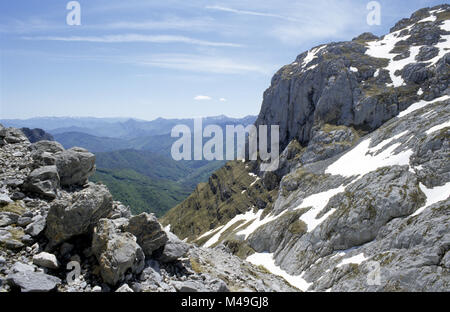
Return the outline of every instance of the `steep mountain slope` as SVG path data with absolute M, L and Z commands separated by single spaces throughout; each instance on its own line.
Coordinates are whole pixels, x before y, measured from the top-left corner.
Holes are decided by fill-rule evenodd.
M 200 185 L 188 199 L 167 213 L 162 222 L 180 237 L 207 247 L 225 245 L 236 254 L 281 276 L 301 290 L 332 291 L 448 291 L 450 284 L 450 156 L 450 92 L 448 85 L 450 70 L 450 5 L 418 10 L 408 19 L 401 20 L 382 39 L 366 33 L 351 41 L 322 45 L 299 55 L 293 63 L 283 67 L 273 78 L 270 88 L 265 92 L 263 104 L 256 124 L 279 125 L 281 146 L 280 165 L 274 172 L 260 172 L 260 162 L 231 162 L 214 174 L 206 185 Z

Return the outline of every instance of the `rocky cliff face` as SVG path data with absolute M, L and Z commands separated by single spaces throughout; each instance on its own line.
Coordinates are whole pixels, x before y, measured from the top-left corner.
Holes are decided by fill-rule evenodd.
M 366 33 L 348 42 L 333 43 L 319 46 L 299 55 L 293 63 L 285 66 L 274 76 L 270 88 L 264 93 L 264 101 L 256 124 L 279 125 L 281 146 L 280 167 L 274 172 L 259 172 L 259 162 L 231 162 L 210 178 L 209 184 L 202 185 L 184 202 L 168 213 L 163 220 L 179 236 L 204 246 L 225 248 L 255 264 L 262 265 L 275 274 L 282 276 L 298 289 L 316 291 L 448 291 L 450 284 L 450 143 L 450 91 L 448 87 L 450 68 L 450 5 L 418 10 L 408 19 L 403 19 L 394 26 L 389 34 L 379 38 Z
M 321 126 L 328 124 L 350 126 L 358 130 L 369 132 L 374 130 L 419 99 L 430 100 L 444 93 L 447 87 L 448 72 L 447 65 L 447 55 L 449 25 L 448 6 L 444 5 L 430 9 L 422 9 L 413 14 L 410 19 L 405 19 L 396 24 L 386 36 L 379 38 L 371 34 L 363 34 L 349 42 L 343 42 L 321 45 L 299 55 L 294 62 L 281 68 L 273 78 L 270 88 L 266 90 L 261 110 L 256 125 L 280 125 L 280 139 L 284 148 L 291 140 L 296 139 L 303 145 L 307 145 Z
M 289 291 L 296 290 L 284 280 L 231 254 L 226 250 L 215 249 L 211 250 L 200 248 L 182 241 L 167 229 L 163 228 L 153 215 L 144 213 L 134 217 L 130 212 L 130 208 L 114 201 L 108 189 L 104 185 L 87 182 L 95 170 L 95 156 L 83 148 L 73 148 L 66 150 L 57 142 L 43 141 L 31 144 L 23 132 L 14 128 L 5 128 L 0 125 L 0 292 L 9 291 L 35 292 L 54 291 L 96 292 L 101 291 L 236 291 L 240 290 L 257 291 Z

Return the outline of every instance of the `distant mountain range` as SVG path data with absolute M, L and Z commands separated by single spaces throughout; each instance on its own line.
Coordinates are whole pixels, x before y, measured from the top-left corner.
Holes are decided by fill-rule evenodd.
M 98 182 L 102 182 L 108 186 L 115 199 L 131 206 L 135 213 L 149 211 L 161 216 L 168 210 L 183 201 L 195 188 L 200 183 L 206 181 L 212 173 L 224 165 L 225 161 L 174 161 L 170 155 L 171 146 L 177 138 L 172 138 L 170 134 L 173 127 L 179 124 L 187 125 L 193 130 L 194 119 L 165 119 L 161 118 L 151 121 L 124 118 L 60 117 L 46 117 L 22 120 L 18 119 L 0 120 L 1 124 L 8 127 L 29 128 L 43 129 L 67 149 L 75 146 L 82 147 L 96 154 L 97 160 L 97 171 L 92 180 Z M 203 126 L 213 124 L 218 125 L 224 129 L 226 125 L 241 125 L 246 126 L 255 122 L 257 116 L 247 116 L 243 118 L 233 118 L 222 116 L 203 118 Z
M 4 126 L 22 128 L 22 127 L 33 128 L 40 128 L 54 135 L 74 132 L 88 134 L 93 136 L 114 138 L 129 139 L 152 136 L 170 133 L 172 128 L 176 125 L 183 124 L 193 127 L 193 123 L 194 119 L 169 119 L 159 118 L 151 121 L 147 121 L 135 119 L 117 118 L 70 117 L 39 117 L 28 119 L 4 119 L 0 121 Z M 243 118 L 232 118 L 222 115 L 221 116 L 207 117 L 203 118 L 203 125 L 216 124 L 220 126 L 226 125 L 249 124 L 253 124 L 257 116 L 247 116 Z

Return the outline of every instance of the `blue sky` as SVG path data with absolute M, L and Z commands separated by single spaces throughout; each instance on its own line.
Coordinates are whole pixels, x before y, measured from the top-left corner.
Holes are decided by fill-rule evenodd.
M 283 65 L 292 62 L 298 54 L 316 45 L 332 41 L 349 40 L 363 32 L 369 31 L 379 35 L 387 33 L 397 20 L 408 16 L 420 8 L 439 4 L 443 1 L 380 1 L 382 18 L 380 26 L 369 26 L 366 22 L 368 1 L 344 0 L 337 1 L 325 0 L 304 1 L 286 0 L 269 1 L 231 0 L 206 1 L 194 0 L 79 0 L 81 7 L 81 26 L 69 26 L 66 22 L 68 0 L 9 0 L 0 2 L 0 49 L 1 53 L 0 74 L 0 118 L 27 118 L 41 116 L 69 116 L 130 117 L 150 120 L 159 117 L 170 118 L 210 116 L 223 114 L 236 117 L 259 113 L 264 90 L 269 86 L 272 75 Z

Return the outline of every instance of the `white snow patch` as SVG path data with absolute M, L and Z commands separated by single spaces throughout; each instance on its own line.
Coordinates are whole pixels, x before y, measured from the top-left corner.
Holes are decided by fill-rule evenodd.
M 380 70 L 381 69 L 377 69 L 374 74 L 374 76 L 375 78 L 379 76 Z
M 430 16 L 419 21 L 416 23 L 432 22 L 436 21 L 437 17 L 433 15 L 430 15 Z
M 245 190 L 244 190 L 240 193 L 243 194 L 247 191 Z
M 261 179 L 258 177 L 256 177 L 255 181 L 250 184 L 250 188 L 251 187 L 259 181 Z
M 450 31 L 450 20 L 446 20 L 442 22 L 444 23 L 439 27 L 443 30 L 446 31 Z
M 344 259 L 335 267 L 340 267 L 347 264 L 355 264 L 359 265 L 360 264 L 368 259 L 364 255 L 364 253 L 360 253 L 360 254 L 353 256 L 349 258 Z
M 392 153 L 402 144 L 398 143 L 392 145 L 374 156 L 373 153 L 378 151 L 382 147 L 391 142 L 393 138 L 384 141 L 372 148 L 369 148 L 371 142 L 370 138 L 361 142 L 354 148 L 345 154 L 327 168 L 325 172 L 334 175 L 340 175 L 345 177 L 349 177 L 357 175 L 361 177 L 368 173 L 369 173 L 383 167 L 398 165 L 409 165 L 410 156 L 414 153 L 411 149 L 405 150 L 397 154 Z
M 285 271 L 275 264 L 275 261 L 272 253 L 255 253 L 247 258 L 246 260 L 251 263 L 255 265 L 260 265 L 267 269 L 271 273 L 282 277 L 288 282 L 295 287 L 305 292 L 312 284 L 303 279 L 303 274 L 294 276 L 289 274 Z
M 446 95 L 441 97 L 440 97 L 433 100 L 429 101 L 422 100 L 413 104 L 406 109 L 399 113 L 398 118 L 401 118 L 409 114 L 426 106 L 437 102 L 444 101 L 448 99 L 450 99 L 450 96 Z
M 354 72 L 358 72 L 358 69 L 355 67 L 350 67 L 350 71 Z
M 366 54 L 372 57 L 389 59 L 389 65 L 385 68 L 389 71 L 392 82 L 389 86 L 398 87 L 404 84 L 404 79 L 400 76 L 396 76 L 395 73 L 397 70 L 401 70 L 407 65 L 411 63 L 415 62 L 415 57 L 419 54 L 420 47 L 416 46 L 412 46 L 410 49 L 410 56 L 404 59 L 395 61 L 394 58 L 399 54 L 390 53 L 395 46 L 399 41 L 407 39 L 409 35 L 402 37 L 398 37 L 401 31 L 397 31 L 392 33 L 388 34 L 381 40 L 376 40 L 368 43 L 368 49 L 366 52 Z
M 450 182 L 448 182 L 442 186 L 440 186 L 429 189 L 421 183 L 420 182 L 419 186 L 422 191 L 426 196 L 426 201 L 425 205 L 412 214 L 411 216 L 415 216 L 420 214 L 421 213 L 428 207 L 436 203 L 447 199 L 450 195 Z
M 251 176 L 256 178 L 257 176 L 257 175 L 251 172 L 247 173 Z
M 401 70 L 408 64 L 416 62 L 415 58 L 419 53 L 421 46 L 410 46 L 410 56 L 404 59 L 395 61 L 393 58 L 399 54 L 390 53 L 397 43 L 402 40 L 406 40 L 411 35 L 407 35 L 402 37 L 399 36 L 402 31 L 411 29 L 414 25 L 409 26 L 387 35 L 382 39 L 368 42 L 368 49 L 365 53 L 372 57 L 389 59 L 389 65 L 385 68 L 389 71 L 392 82 L 389 86 L 398 87 L 404 85 L 404 79 L 400 76 L 396 76 L 395 73 L 397 70 Z M 439 50 L 439 52 L 437 56 L 426 62 L 429 63 L 428 67 L 435 65 L 449 50 L 449 43 L 450 35 L 442 35 L 440 42 L 435 45 Z M 445 31 L 450 31 L 450 20 L 444 20 L 440 28 Z M 435 21 L 437 17 L 435 16 L 431 16 L 420 21 L 421 22 Z M 377 72 L 374 76 L 375 77 L 379 76 Z
M 422 88 L 420 88 L 417 93 L 417 95 L 421 96 L 424 92 L 423 92 Z
M 244 229 L 235 234 L 238 235 L 244 235 L 245 239 L 247 239 L 249 235 L 250 235 L 257 229 L 261 226 L 265 224 L 275 220 L 283 215 L 287 210 L 285 210 L 281 213 L 275 216 L 275 215 L 270 214 L 268 215 L 264 218 L 262 220 L 260 219 L 263 212 L 263 210 L 259 210 L 254 216 L 255 220 Z
M 212 237 L 202 246 L 205 247 L 210 247 L 219 241 L 221 234 L 223 233 L 237 222 L 242 221 L 245 223 L 251 220 L 256 218 L 257 214 L 253 213 L 253 209 L 252 209 L 245 213 L 246 214 L 241 214 L 237 215 L 224 226 Z
M 308 233 L 312 231 L 332 214 L 333 214 L 336 209 L 332 209 L 323 216 L 321 218 L 317 219 L 318 214 L 325 208 L 331 198 L 336 195 L 344 191 L 346 186 L 340 186 L 340 187 L 323 192 L 314 194 L 306 198 L 302 201 L 301 205 L 293 210 L 296 210 L 309 207 L 313 207 L 300 217 L 300 218 L 307 226 Z
M 427 136 L 428 135 L 432 133 L 448 127 L 450 127 L 450 120 L 448 121 L 443 123 L 439 125 L 433 127 L 426 131 Z
M 311 49 L 306 56 L 303 61 L 301 66 L 305 68 L 308 64 L 316 58 L 317 58 L 317 53 L 321 50 L 327 46 L 322 46 L 322 47 Z
M 387 145 L 393 141 L 398 139 L 404 136 L 410 132 L 407 130 L 390 138 L 383 141 L 376 146 L 372 148 L 371 147 L 369 152 L 372 154 L 377 152 Z
M 199 240 L 210 235 L 215 232 L 220 230 L 223 226 L 221 226 L 219 227 L 206 232 L 197 238 L 196 240 Z

